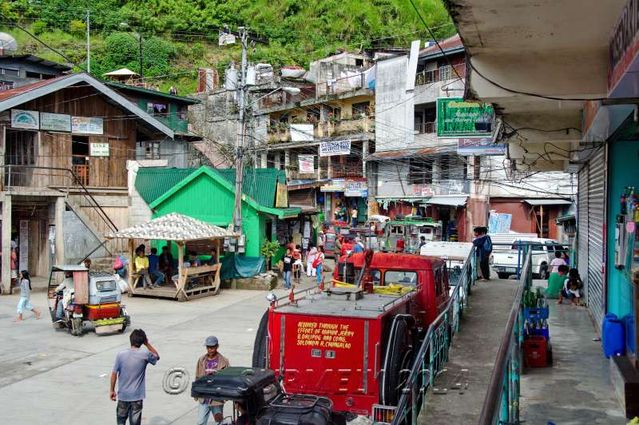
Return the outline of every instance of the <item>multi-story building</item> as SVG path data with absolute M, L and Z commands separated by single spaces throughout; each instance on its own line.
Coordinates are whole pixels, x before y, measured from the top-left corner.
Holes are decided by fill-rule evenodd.
M 272 167 L 285 170 L 287 174 L 290 205 L 301 207 L 303 211 L 310 212 L 324 211 L 326 218 L 331 220 L 332 212 L 339 204 L 359 210 L 360 220 L 365 219 L 367 207 L 366 163 L 362 160 L 374 150 L 374 125 L 375 101 L 370 60 L 363 56 L 343 53 L 312 63 L 305 78 L 306 84 L 301 84 L 296 95 L 292 96 L 286 92 L 286 79 L 281 82 L 283 89 L 262 98 L 256 111 L 256 134 L 265 134 L 264 138 L 256 137 L 255 145 L 258 167 Z
M 54 78 L 71 71 L 71 67 L 63 64 L 53 62 L 33 55 L 25 54 L 21 55 L 7 54 L 4 55 L 0 54 L 0 91 L 8 90 L 39 81 Z
M 405 55 L 397 56 L 377 62 L 375 101 L 376 153 L 367 156 L 371 213 L 382 213 L 390 216 L 416 214 L 442 221 L 444 238 L 448 240 L 471 240 L 473 226 L 487 224 L 490 213 L 509 214 L 512 220 L 509 230 L 536 234 L 546 237 L 559 237 L 561 232 L 555 221 L 571 203 L 569 199 L 574 190 L 568 175 L 563 173 L 543 174 L 535 182 L 525 179 L 516 180 L 510 170 L 505 145 L 495 145 L 492 134 L 496 131 L 492 110 L 486 110 L 486 120 L 476 123 L 469 133 L 475 133 L 471 138 L 448 131 L 448 127 L 471 109 L 483 108 L 481 104 L 464 103 L 462 99 L 465 89 L 466 61 L 465 50 L 458 35 L 411 52 L 417 59 Z M 486 137 L 477 137 L 484 130 Z

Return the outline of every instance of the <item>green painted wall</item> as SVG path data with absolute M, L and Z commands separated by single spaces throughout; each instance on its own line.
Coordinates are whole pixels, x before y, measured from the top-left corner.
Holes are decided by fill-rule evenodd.
M 154 212 L 154 218 L 174 212 L 180 213 L 212 224 L 226 228 L 232 220 L 234 205 L 234 195 L 212 178 L 205 174 L 201 174 L 191 182 L 158 206 Z M 246 256 L 259 256 L 260 247 L 265 233 L 265 224 L 256 210 L 243 202 L 242 208 L 243 230 L 246 237 Z
M 616 216 L 620 211 L 620 199 L 626 186 L 633 186 L 639 191 L 639 170 L 636 166 L 639 162 L 639 141 L 615 141 L 609 144 L 608 175 L 608 202 L 607 231 L 607 262 L 606 266 L 607 274 L 607 291 L 608 311 L 621 317 L 633 312 L 632 284 L 624 272 L 616 269 L 614 264 L 615 246 L 615 224 Z

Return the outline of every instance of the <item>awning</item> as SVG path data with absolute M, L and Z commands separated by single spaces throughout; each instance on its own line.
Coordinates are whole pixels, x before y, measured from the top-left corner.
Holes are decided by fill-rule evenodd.
M 532 206 L 553 205 L 572 205 L 572 202 L 568 200 L 562 199 L 525 199 L 524 202 Z
M 436 205 L 453 206 L 458 207 L 463 206 L 467 203 L 468 196 L 433 196 L 423 202 L 425 204 Z
M 114 232 L 106 234 L 105 237 L 110 239 L 114 238 L 129 239 L 163 240 L 182 241 L 182 242 L 209 239 L 221 239 L 235 236 L 232 232 L 217 226 L 189 217 L 175 213 L 171 213 L 144 223 Z

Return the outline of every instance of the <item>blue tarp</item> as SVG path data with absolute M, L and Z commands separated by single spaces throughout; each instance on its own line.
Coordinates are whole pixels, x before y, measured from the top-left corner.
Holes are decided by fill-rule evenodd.
M 264 257 L 255 257 L 237 256 L 231 253 L 229 253 L 224 255 L 222 262 L 222 268 L 220 274 L 220 279 L 225 280 L 239 278 L 249 278 L 261 273 L 265 270 L 266 261 Z

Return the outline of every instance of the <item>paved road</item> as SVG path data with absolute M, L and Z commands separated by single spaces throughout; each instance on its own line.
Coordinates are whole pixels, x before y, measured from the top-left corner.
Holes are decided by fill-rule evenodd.
M 23 323 L 13 323 L 18 295 L 0 296 L 0 332 L 2 339 L 0 346 L 0 400 L 2 423 L 10 425 L 58 423 L 63 424 L 114 424 L 115 403 L 108 399 L 109 378 L 116 353 L 129 346 L 128 333 L 132 328 L 143 328 L 162 357 L 157 366 L 149 366 L 146 381 L 147 397 L 145 401 L 143 425 L 194 424 L 196 419 L 196 405 L 187 392 L 179 395 L 167 395 L 161 385 L 163 374 L 169 367 L 185 366 L 193 378 L 196 360 L 205 350 L 202 345 L 205 337 L 214 333 L 220 340 L 220 352 L 229 358 L 232 365 L 250 365 L 253 342 L 259 320 L 267 306 L 264 291 L 223 290 L 219 295 L 183 303 L 145 298 L 124 298 L 132 320 L 132 327 L 124 334 L 99 336 L 91 332 L 81 337 L 74 337 L 63 331 L 55 331 L 46 315 L 40 320 L 35 320 L 30 312 Z M 31 302 L 37 307 L 45 309 L 45 293 L 36 291 Z

